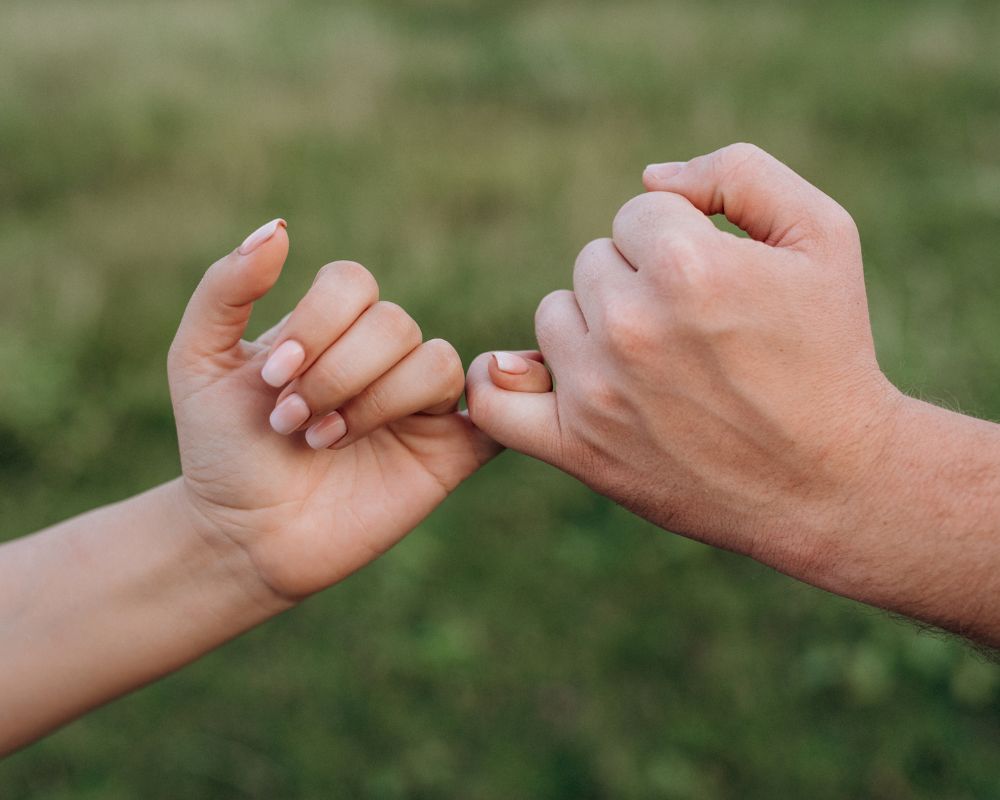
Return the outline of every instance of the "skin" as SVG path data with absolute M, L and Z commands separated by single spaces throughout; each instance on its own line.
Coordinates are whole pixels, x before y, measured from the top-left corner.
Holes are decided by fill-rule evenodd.
M 18 748 L 100 703 L 164 675 L 358 569 L 392 546 L 466 477 L 498 451 L 498 441 L 554 464 L 663 527 L 752 557 L 816 585 L 962 633 L 987 644 L 1000 644 L 1000 614 L 993 603 L 1000 564 L 1000 427 L 905 398 L 880 373 L 871 342 L 857 232 L 844 209 L 758 149 L 740 144 L 684 164 L 657 165 L 644 175 L 649 193 L 627 202 L 614 221 L 612 238 L 588 244 L 574 267 L 574 291 L 550 294 L 537 309 L 536 326 L 541 352 L 487 354 L 473 362 L 466 387 L 473 424 L 455 408 L 463 379 L 455 350 L 439 340 L 423 343 L 417 325 L 397 306 L 378 302 L 374 278 L 352 261 L 328 264 L 290 317 L 255 342 L 241 340 L 254 302 L 275 284 L 288 250 L 284 224 L 267 225 L 208 271 L 188 307 L 167 361 L 184 473 L 180 479 L 0 547 L 0 754 Z M 265 367 L 287 343 L 297 355 L 278 381 Z M 705 216 L 721 212 L 750 235 L 743 240 L 717 230 Z M 332 420 L 345 432 L 328 446 L 316 437 Z M 302 412 L 286 432 L 280 410 L 291 403 Z
M 245 244 L 212 266 L 193 295 L 169 353 L 168 367 L 183 473 L 176 481 L 0 547 L 0 754 L 16 749 L 93 707 L 171 671 L 359 569 L 397 542 L 467 476 L 499 450 L 455 408 L 465 381 L 455 349 L 438 339 L 422 343 L 419 328 L 399 306 L 377 302 L 378 286 L 365 268 L 348 261 L 325 266 L 302 301 L 284 322 L 253 343 L 242 339 L 253 303 L 277 281 L 289 247 L 284 224 L 277 221 L 255 233 Z M 311 421 L 339 408 L 348 432 L 332 449 L 312 449 L 300 429 L 282 436 L 267 423 L 277 400 L 296 392 L 307 400 Z M 306 357 L 280 387 L 269 386 L 260 375 L 270 353 L 289 338 L 298 342 Z
M 877 365 L 868 315 L 858 231 L 847 211 L 761 149 L 740 143 L 689 162 L 651 165 L 643 176 L 647 192 L 625 203 L 614 220 L 611 237 L 588 243 L 573 266 L 573 289 L 544 297 L 536 313 L 536 338 L 557 389 L 525 393 L 506 382 L 493 356 L 481 356 L 469 370 L 467 392 L 471 419 L 498 442 L 553 464 L 661 527 L 753 558 L 814 585 L 957 632 L 988 645 L 1000 645 L 1000 508 L 1000 427 L 907 398 L 892 386 Z M 748 234 L 747 239 L 718 230 L 708 217 L 720 213 Z M 521 367 L 533 374 L 542 367 L 537 362 Z

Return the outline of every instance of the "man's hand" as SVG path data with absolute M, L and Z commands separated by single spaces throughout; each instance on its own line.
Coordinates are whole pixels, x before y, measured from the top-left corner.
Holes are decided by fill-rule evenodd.
M 509 394 L 485 380 L 480 364 L 472 375 L 469 401 L 473 422 L 499 441 L 559 466 L 658 525 L 789 568 L 787 560 L 812 558 L 814 534 L 844 514 L 854 493 L 876 467 L 886 428 L 902 399 L 878 369 L 869 326 L 858 235 L 848 212 L 755 146 L 737 145 L 687 163 L 649 168 L 644 178 L 650 191 L 625 203 L 613 222 L 613 238 L 593 241 L 581 251 L 573 271 L 573 289 L 546 296 L 535 315 L 538 341 L 558 386 L 552 394 Z M 744 239 L 717 229 L 707 215 L 722 213 L 751 236 Z
M 572 291 L 558 291 L 544 298 L 535 314 L 538 344 L 557 385 L 554 392 L 530 392 L 504 384 L 496 362 L 481 356 L 470 369 L 467 389 L 471 419 L 498 442 L 554 464 L 665 529 L 748 555 L 812 583 L 991 641 L 1000 640 L 1000 613 L 984 613 L 983 604 L 999 568 L 997 477 L 1000 473 L 1000 428 L 906 398 L 885 379 L 876 361 L 869 323 L 858 234 L 846 210 L 756 146 L 737 144 L 685 163 L 652 165 L 643 176 L 648 192 L 625 203 L 614 220 L 612 237 L 588 243 L 575 262 Z M 746 239 L 717 229 L 708 217 L 721 213 L 749 235 Z

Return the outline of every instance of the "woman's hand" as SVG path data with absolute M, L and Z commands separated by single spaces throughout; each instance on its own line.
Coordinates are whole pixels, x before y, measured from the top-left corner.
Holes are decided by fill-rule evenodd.
M 378 300 L 378 283 L 364 267 L 344 260 L 325 265 L 296 309 L 276 327 L 253 342 L 241 340 L 254 302 L 276 282 L 288 251 L 285 223 L 278 219 L 255 231 L 242 246 L 212 265 L 193 295 L 169 353 L 169 380 L 178 429 L 186 501 L 199 531 L 217 546 L 237 545 L 249 558 L 253 581 L 258 579 L 281 600 L 296 600 L 336 582 L 383 553 L 414 527 L 465 478 L 500 450 L 456 410 L 464 385 L 463 367 L 453 347 L 442 339 L 423 342 L 419 327 L 399 306 Z

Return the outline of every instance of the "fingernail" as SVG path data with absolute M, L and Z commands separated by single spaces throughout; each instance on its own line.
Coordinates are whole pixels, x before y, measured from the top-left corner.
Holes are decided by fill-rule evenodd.
M 305 358 L 305 351 L 301 344 L 294 340 L 287 340 L 272 351 L 261 370 L 261 376 L 265 382 L 273 387 L 278 388 L 286 384 L 292 377 L 302 364 Z
M 275 407 L 270 416 L 270 423 L 275 432 L 283 435 L 291 433 L 300 427 L 311 415 L 308 406 L 302 397 L 296 393 L 292 393 L 285 398 Z
M 644 177 L 656 180 L 666 180 L 678 174 L 684 167 L 687 162 L 664 162 L 666 163 L 651 164 L 646 167 L 643 173 Z
M 528 361 L 521 356 L 507 352 L 499 351 L 492 354 L 500 371 L 508 374 L 519 375 L 527 373 L 530 367 Z
M 279 218 L 266 223 L 250 234 L 238 248 L 239 255 L 247 255 L 251 253 L 271 238 L 275 234 L 279 227 L 287 228 L 287 222 L 283 219 Z
M 338 412 L 332 412 L 325 417 L 308 428 L 305 435 L 306 440 L 310 447 L 317 450 L 324 449 L 330 446 L 344 437 L 347 431 L 346 422 Z

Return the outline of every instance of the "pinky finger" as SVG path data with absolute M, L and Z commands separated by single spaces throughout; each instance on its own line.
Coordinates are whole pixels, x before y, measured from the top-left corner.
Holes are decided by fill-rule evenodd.
M 516 352 L 498 351 L 491 354 L 488 364 L 489 376 L 495 386 L 510 391 L 532 393 L 544 393 L 552 390 L 552 376 L 544 365 L 541 353 L 534 351 L 520 351 Z
M 306 432 L 306 441 L 315 449 L 345 447 L 383 426 L 417 413 L 438 414 L 453 412 L 464 389 L 464 372 L 459 356 L 448 342 L 436 338 L 422 344 L 339 409 L 313 424 Z

